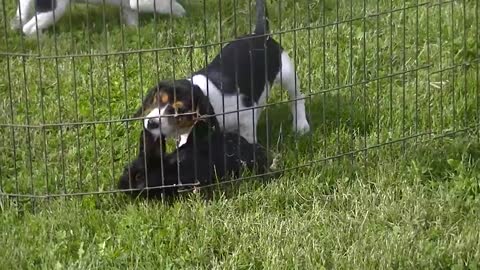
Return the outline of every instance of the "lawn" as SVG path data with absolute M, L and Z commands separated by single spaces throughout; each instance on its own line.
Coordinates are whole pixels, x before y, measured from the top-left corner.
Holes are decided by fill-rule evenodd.
M 70 12 L 40 38 L 27 38 L 9 29 L 9 21 L 15 10 L 14 1 L 2 0 L 0 20 L 0 94 L 0 269 L 120 269 L 124 268 L 155 269 L 185 268 L 226 269 L 240 268 L 299 269 L 341 268 L 476 269 L 480 268 L 480 74 L 479 70 L 480 26 L 480 1 L 293 0 L 267 1 L 273 35 L 295 61 L 312 128 L 309 134 L 298 137 L 293 131 L 285 90 L 275 87 L 259 127 L 260 142 L 281 157 L 284 174 L 268 182 L 252 179 L 217 187 L 208 200 L 200 194 L 184 194 L 181 199 L 170 203 L 133 199 L 115 192 L 117 180 L 125 164 L 135 156 L 140 124 L 136 121 L 126 121 L 138 107 L 144 93 L 160 79 L 185 77 L 206 64 L 221 48 L 219 44 L 251 31 L 254 21 L 254 1 L 181 0 L 188 14 L 185 18 L 173 19 L 168 16 L 142 15 L 138 29 L 120 25 L 118 9 L 75 5 Z

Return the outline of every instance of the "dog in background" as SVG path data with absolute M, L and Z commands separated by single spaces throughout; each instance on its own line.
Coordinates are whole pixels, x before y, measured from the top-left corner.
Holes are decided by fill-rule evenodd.
M 256 0 L 256 24 L 254 33 L 238 39 L 226 45 L 216 57 L 208 65 L 185 80 L 174 82 L 177 100 L 183 103 L 187 103 L 191 96 L 201 93 L 209 98 L 221 128 L 228 132 L 237 132 L 250 143 L 255 143 L 257 139 L 256 132 L 257 124 L 272 85 L 278 83 L 288 90 L 289 96 L 292 101 L 290 106 L 293 117 L 293 129 L 301 134 L 308 132 L 310 127 L 306 117 L 304 97 L 299 90 L 300 86 L 293 63 L 281 46 L 269 34 L 269 27 L 265 0 Z M 185 142 L 188 130 L 174 121 L 160 121 L 160 117 L 172 115 L 176 109 L 167 103 L 157 108 L 151 110 L 147 107 L 151 104 L 151 93 L 157 91 L 155 86 L 146 97 L 141 107 L 134 116 L 145 116 L 144 126 L 151 134 L 158 136 L 163 135 L 181 139 L 180 145 Z
M 140 136 L 140 141 L 138 157 L 125 169 L 119 181 L 119 189 L 134 189 L 138 191 L 131 191 L 132 195 L 142 194 L 154 197 L 162 193 L 169 195 L 175 194 L 178 189 L 178 184 L 197 184 L 201 186 L 211 184 L 217 181 L 228 180 L 230 176 L 236 178 L 241 175 L 243 168 L 256 173 L 265 173 L 269 167 L 266 150 L 260 144 L 251 144 L 236 133 L 221 132 L 217 119 L 213 114 L 213 109 L 207 97 L 200 91 L 194 91 L 192 102 L 184 103 L 184 97 L 175 96 L 176 87 L 187 87 L 192 84 L 186 80 L 179 80 L 175 85 L 163 83 L 159 85 L 154 93 L 149 97 L 152 102 L 148 110 L 156 110 L 159 106 L 173 111 L 166 113 L 171 116 L 162 117 L 161 122 L 175 122 L 177 126 L 182 127 L 188 134 L 187 141 L 171 153 L 166 153 L 165 135 L 156 133 L 157 129 L 151 125 L 158 125 L 158 122 L 150 122 L 150 129 L 144 129 Z M 159 189 L 148 189 L 144 193 L 144 188 L 163 187 Z M 179 114 L 187 111 L 196 112 L 193 114 Z
M 19 1 L 15 17 L 13 19 L 11 25 L 12 29 L 21 29 L 25 35 L 35 35 L 37 31 L 41 31 L 49 27 L 58 21 L 65 13 L 68 7 L 71 3 L 104 4 L 120 6 L 122 9 L 122 21 L 127 25 L 134 26 L 138 25 L 138 13 L 150 13 L 171 14 L 180 17 L 185 14 L 184 8 L 175 0 L 17 0 Z

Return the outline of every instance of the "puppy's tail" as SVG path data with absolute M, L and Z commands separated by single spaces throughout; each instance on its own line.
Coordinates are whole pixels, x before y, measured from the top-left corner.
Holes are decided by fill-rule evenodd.
M 269 27 L 267 10 L 265 0 L 256 0 L 256 24 L 254 33 L 258 35 L 263 35 L 269 33 Z

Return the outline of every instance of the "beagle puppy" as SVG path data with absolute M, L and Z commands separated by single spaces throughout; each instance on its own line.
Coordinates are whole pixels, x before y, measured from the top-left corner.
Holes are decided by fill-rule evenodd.
M 150 13 L 171 14 L 175 16 L 183 16 L 185 12 L 184 8 L 175 0 L 18 0 L 18 5 L 16 14 L 11 23 L 12 30 L 21 29 L 24 34 L 30 36 L 35 35 L 39 31 L 46 29 L 59 20 L 65 13 L 68 7 L 72 3 L 99 4 L 104 4 L 119 6 L 122 8 L 122 20 L 127 25 L 134 26 L 138 25 L 138 13 Z
M 227 132 L 237 132 L 251 144 L 257 141 L 256 130 L 257 124 L 271 88 L 274 83 L 279 83 L 282 87 L 287 89 L 291 100 L 290 106 L 293 117 L 293 129 L 301 134 L 308 132 L 310 127 L 306 117 L 304 97 L 299 90 L 300 84 L 295 72 L 295 68 L 291 60 L 281 46 L 270 36 L 264 0 L 257 0 L 257 21 L 254 33 L 238 39 L 226 45 L 216 57 L 204 68 L 194 73 L 188 78 L 175 86 L 176 99 L 185 104 L 192 95 L 202 94 L 208 97 L 212 106 L 221 129 Z M 145 116 L 144 128 L 157 135 L 161 134 L 177 138 L 181 137 L 181 144 L 185 142 L 186 137 L 182 126 L 173 126 L 171 121 L 162 122 L 162 126 L 153 124 L 159 121 L 159 117 L 172 114 L 174 107 L 160 107 L 156 110 L 150 110 L 140 109 L 135 116 Z

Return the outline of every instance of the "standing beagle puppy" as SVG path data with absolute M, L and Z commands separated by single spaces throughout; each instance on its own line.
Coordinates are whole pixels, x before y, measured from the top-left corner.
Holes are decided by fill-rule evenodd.
M 300 86 L 292 61 L 280 45 L 269 34 L 269 26 L 266 16 L 265 0 L 257 0 L 256 26 L 254 33 L 238 39 L 226 45 L 216 57 L 204 68 L 196 72 L 190 77 L 175 86 L 177 100 L 185 103 L 196 92 L 200 92 L 208 97 L 212 105 L 218 121 L 221 128 L 229 132 L 238 132 L 250 143 L 256 143 L 257 124 L 271 88 L 274 83 L 278 83 L 288 90 L 289 96 L 292 101 L 290 105 L 293 118 L 293 129 L 300 134 L 308 132 L 310 127 L 306 117 L 304 97 L 299 90 Z M 152 124 L 155 122 L 160 123 L 159 116 L 172 115 L 172 109 L 168 107 L 160 107 L 156 110 L 148 110 L 140 109 L 134 116 L 146 116 L 144 127 L 154 134 L 160 134 L 160 125 Z M 161 124 L 161 132 L 167 136 L 182 137 L 181 145 L 185 141 L 184 129 L 180 126 L 174 126 L 168 121 Z M 148 94 L 144 106 L 149 103 Z
M 25 35 L 35 35 L 37 31 L 41 31 L 51 26 L 61 18 L 65 13 L 68 7 L 72 3 L 99 4 L 115 5 L 122 7 L 122 20 L 127 25 L 138 25 L 138 13 L 150 13 L 171 14 L 175 16 L 183 16 L 185 12 L 184 8 L 175 0 L 18 0 L 19 2 L 17 9 L 16 14 L 11 23 L 12 29 L 21 29 Z

